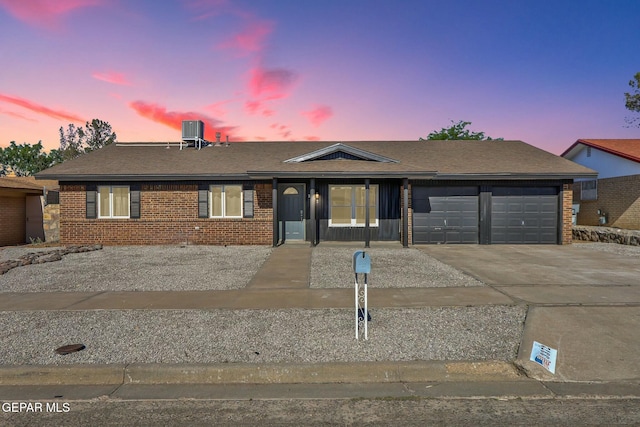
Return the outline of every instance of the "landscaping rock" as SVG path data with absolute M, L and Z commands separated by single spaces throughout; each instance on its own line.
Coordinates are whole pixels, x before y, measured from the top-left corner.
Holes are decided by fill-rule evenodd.
M 577 226 L 573 225 L 573 240 L 591 241 L 593 242 L 614 243 L 635 246 L 640 246 L 640 230 L 629 230 L 606 227 L 584 226 Z
M 16 259 L 0 262 L 0 275 L 4 274 L 14 268 L 35 264 L 39 264 L 61 260 L 63 256 L 72 253 L 77 253 L 88 252 L 103 249 L 101 243 L 96 245 L 78 246 L 73 246 L 66 248 L 53 250 L 42 252 L 31 252 Z

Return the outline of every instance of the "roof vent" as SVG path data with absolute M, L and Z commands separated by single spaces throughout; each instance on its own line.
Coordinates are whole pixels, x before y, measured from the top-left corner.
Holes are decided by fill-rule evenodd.
M 209 144 L 204 138 L 204 123 L 199 120 L 186 120 L 182 122 L 182 141 L 180 145 L 180 149 L 182 149 L 182 142 L 186 142 L 188 146 L 192 146 L 200 149 L 204 146 Z

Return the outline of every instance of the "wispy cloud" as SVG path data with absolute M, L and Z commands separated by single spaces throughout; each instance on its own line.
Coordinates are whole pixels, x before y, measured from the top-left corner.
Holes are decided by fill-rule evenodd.
M 316 105 L 312 110 L 303 112 L 301 114 L 309 119 L 309 120 L 313 126 L 317 127 L 333 116 L 333 112 L 331 107 L 324 105 Z
M 227 114 L 227 110 L 224 107 L 228 104 L 235 102 L 236 100 L 232 99 L 228 99 L 210 104 L 204 107 L 207 111 L 209 111 L 216 116 L 221 117 L 219 116 L 224 116 Z
M 276 123 L 273 124 L 269 127 L 277 132 L 275 133 L 285 139 L 289 138 L 292 134 L 292 132 L 290 128 L 290 126 L 282 124 Z
M 22 114 L 13 111 L 9 111 L 1 109 L 0 110 L 0 114 L 3 114 L 12 117 L 32 122 L 37 122 L 37 120 L 28 117 Z
M 73 122 L 83 122 L 84 120 L 77 115 L 61 110 L 55 110 L 29 100 L 4 94 L 0 94 L 0 102 L 4 102 L 24 108 L 36 113 L 48 116 L 57 119 L 67 120 Z
M 184 3 L 185 7 L 194 15 L 194 20 L 202 20 L 219 15 L 228 11 L 230 4 L 228 0 L 186 0 Z
M 305 135 L 304 140 L 309 141 L 320 141 L 321 139 L 320 137 L 316 136 L 306 136 Z
M 273 30 L 274 24 L 269 21 L 251 20 L 243 31 L 222 42 L 217 45 L 217 48 L 224 49 L 231 49 L 235 51 L 240 55 L 243 55 L 260 52 L 264 49 L 266 39 Z
M 250 94 L 255 98 L 266 100 L 270 100 L 283 98 L 287 96 L 289 91 L 297 79 L 297 75 L 293 71 L 282 68 L 277 68 L 267 69 L 260 67 L 255 67 L 250 71 L 249 88 Z
M 103 73 L 97 72 L 92 73 L 92 77 L 98 80 L 113 84 L 127 86 L 132 86 L 132 83 L 126 78 L 124 74 L 112 71 L 108 71 Z
M 249 114 L 255 115 L 259 114 L 268 117 L 275 114 L 275 110 L 267 106 L 270 101 L 286 98 L 290 92 L 297 79 L 297 75 L 293 71 L 282 68 L 277 68 L 267 69 L 260 67 L 255 67 L 249 71 L 248 89 L 251 99 L 245 102 L 245 111 Z
M 223 137 L 230 136 L 236 128 L 232 126 L 224 126 L 222 121 L 199 113 L 191 112 L 167 111 L 166 107 L 153 103 L 149 103 L 142 101 L 129 102 L 129 106 L 141 116 L 151 120 L 155 122 L 163 124 L 173 129 L 181 130 L 182 120 L 202 120 L 205 124 L 205 138 L 212 141 L 215 137 L 215 132 L 221 132 Z
M 59 26 L 60 20 L 63 16 L 75 10 L 87 7 L 96 6 L 103 4 L 104 0 L 24 0 L 20 1 L 14 0 L 0 0 L 0 7 L 5 9 L 16 18 L 30 25 L 38 27 L 44 27 L 48 29 L 54 29 Z

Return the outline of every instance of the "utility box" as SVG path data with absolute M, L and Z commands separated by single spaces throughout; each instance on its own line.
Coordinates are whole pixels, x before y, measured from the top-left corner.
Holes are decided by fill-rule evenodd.
M 204 123 L 199 120 L 193 120 L 189 121 L 182 121 L 182 141 L 196 141 L 204 139 Z

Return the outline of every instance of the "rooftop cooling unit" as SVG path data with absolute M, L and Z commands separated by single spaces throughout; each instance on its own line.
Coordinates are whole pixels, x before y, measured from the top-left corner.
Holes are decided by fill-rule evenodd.
M 182 141 L 190 141 L 197 142 L 204 139 L 204 123 L 199 120 L 191 120 L 187 121 L 182 121 Z

